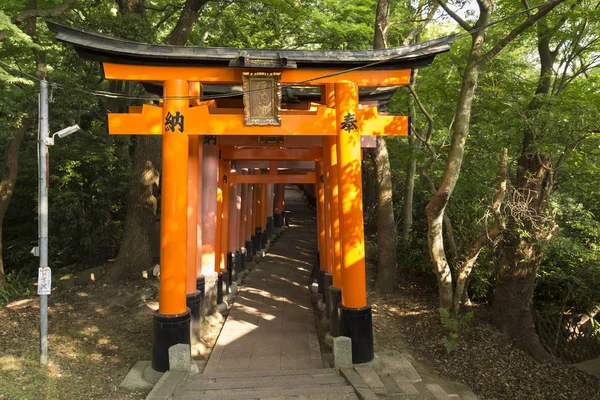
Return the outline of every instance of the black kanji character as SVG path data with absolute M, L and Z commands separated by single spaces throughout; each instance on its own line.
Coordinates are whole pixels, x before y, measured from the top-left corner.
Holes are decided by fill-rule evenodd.
M 203 144 L 211 144 L 212 141 L 215 146 L 217 143 L 217 139 L 216 135 L 204 135 L 203 142 Z
M 184 132 L 184 117 L 178 110 L 174 116 L 170 111 L 169 111 L 165 118 L 165 127 L 167 131 L 170 130 L 171 132 L 175 132 L 175 128 L 178 127 L 180 132 Z
M 353 130 L 358 128 L 356 124 L 357 124 L 357 121 L 354 114 L 349 112 L 344 116 L 344 120 L 345 121 L 341 122 L 341 126 L 342 130 L 345 130 L 350 133 Z

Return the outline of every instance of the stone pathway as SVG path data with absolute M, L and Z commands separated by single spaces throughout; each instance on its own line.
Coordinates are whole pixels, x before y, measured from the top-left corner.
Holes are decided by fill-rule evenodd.
M 270 247 L 269 252 L 252 270 L 240 289 L 203 373 L 298 369 L 323 368 L 310 295 L 306 286 L 316 251 L 316 220 L 313 212 L 305 206 L 303 198 L 297 190 L 287 190 L 286 195 L 286 206 L 290 214 L 289 222 L 290 228 Z
M 422 400 L 476 400 L 476 396 L 467 390 L 457 393 L 453 389 L 449 393 L 436 383 L 421 378 L 406 358 L 382 356 L 378 363 L 337 369 L 331 368 L 321 356 L 310 293 L 306 287 L 316 252 L 316 219 L 313 210 L 307 207 L 301 192 L 288 188 L 286 195 L 289 227 L 269 249 L 268 254 L 256 265 L 245 279 L 226 320 L 202 375 L 170 371 L 164 374 L 147 398 L 151 400 L 173 399 L 182 400 L 193 399 L 214 400 L 243 399 L 300 400 L 373 400 L 382 398 Z

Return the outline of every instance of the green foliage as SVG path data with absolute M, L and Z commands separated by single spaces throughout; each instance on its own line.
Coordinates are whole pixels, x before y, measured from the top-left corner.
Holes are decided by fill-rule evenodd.
M 26 34 L 17 26 L 12 22 L 10 17 L 0 8 L 0 36 L 5 38 L 2 41 L 3 53 L 8 54 L 15 54 L 30 49 L 38 49 L 41 47 L 34 43 L 30 36 Z M 4 63 L 0 63 L 0 82 L 8 84 L 16 84 L 33 85 L 34 83 L 31 79 L 25 78 L 23 76 L 16 74 Z
M 471 322 L 473 317 L 473 313 L 469 312 L 465 314 L 454 315 L 444 308 L 439 308 L 440 319 L 443 327 L 447 330 L 448 334 L 442 337 L 442 343 L 448 355 L 452 354 L 455 349 L 460 336 L 460 332 L 467 328 Z
M 576 313 L 588 313 L 595 309 L 600 302 L 600 223 L 591 212 L 585 209 L 581 203 L 576 203 L 570 198 L 559 198 L 561 202 L 555 204 L 562 229 L 557 236 L 548 246 L 539 274 L 536 290 L 536 301 L 548 307 L 553 307 L 563 312 L 570 311 Z
M 18 271 L 14 270 L 7 274 L 7 283 L 0 287 L 0 307 L 20 298 L 31 296 L 36 294 L 35 286 L 33 284 L 32 274 L 23 269 Z

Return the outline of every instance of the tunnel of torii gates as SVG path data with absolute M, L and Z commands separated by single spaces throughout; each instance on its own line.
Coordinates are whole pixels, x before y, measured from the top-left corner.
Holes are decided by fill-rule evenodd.
M 283 223 L 285 184 L 314 185 L 317 208 L 318 257 L 320 292 L 324 294 L 330 319 L 330 335 L 351 337 L 353 363 L 369 362 L 374 357 L 371 307 L 367 303 L 365 269 L 361 169 L 361 147 L 374 147 L 377 135 L 408 136 L 408 116 L 388 116 L 378 112 L 399 86 L 410 84 L 413 69 L 429 65 L 437 54 L 448 50 L 453 38 L 449 37 L 416 45 L 382 50 L 336 51 L 302 51 L 184 47 L 141 44 L 91 32 L 48 23 L 56 38 L 73 46 L 82 58 L 100 61 L 105 79 L 142 82 L 148 91 L 162 94 L 154 103 L 129 107 L 129 114 L 108 113 L 109 134 L 162 135 L 162 164 L 159 308 L 155 313 L 152 365 L 157 372 L 168 370 L 168 348 L 177 343 L 194 344 L 199 340 L 202 316 L 214 313 L 223 294 L 223 283 L 229 283 L 266 244 L 267 235 Z

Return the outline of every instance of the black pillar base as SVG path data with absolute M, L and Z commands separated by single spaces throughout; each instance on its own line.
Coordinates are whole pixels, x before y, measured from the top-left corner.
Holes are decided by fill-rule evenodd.
M 325 272 L 324 271 L 320 269 L 319 254 L 319 252 L 317 252 L 317 259 L 315 263 L 315 267 L 317 270 L 317 275 L 318 293 L 322 295 L 325 293 L 324 276 Z
M 261 242 L 263 250 L 265 248 L 266 248 L 267 243 L 268 239 L 268 233 L 269 232 L 265 231 L 263 232 L 262 232 L 261 236 L 262 244 Z
M 191 344 L 194 345 L 201 342 L 201 312 L 202 308 L 203 296 L 200 291 L 196 291 L 196 292 L 186 295 L 186 305 L 191 311 Z
M 252 243 L 255 247 L 257 252 L 260 252 L 262 249 L 263 248 L 262 243 L 262 227 L 258 226 L 256 227 L 255 228 L 255 233 L 256 241 Z
M 274 218 L 273 216 L 269 216 L 268 218 L 267 216 L 267 231 L 270 232 L 271 232 L 274 226 Z
M 231 275 L 229 271 L 223 271 L 222 274 L 222 290 L 223 296 L 229 295 L 230 291 Z
M 242 269 L 242 265 L 244 257 L 243 256 L 242 251 L 238 249 L 235 253 L 234 258 L 234 269 L 236 274 L 235 278 L 236 282 Z
M 201 277 L 197 277 L 196 285 L 196 289 L 201 292 L 201 295 L 204 300 L 205 294 L 205 280 L 204 276 L 199 276 Z
M 154 326 L 153 328 L 154 334 L 152 356 L 152 367 L 155 371 L 162 372 L 166 372 L 169 368 L 169 356 L 168 351 L 170 347 L 176 344 L 190 344 L 190 332 L 191 310 L 188 308 L 184 314 L 165 315 L 161 314 L 157 311 L 154 314 L 153 320 Z
M 244 248 L 242 251 L 241 256 L 241 269 L 242 271 L 246 270 L 246 263 L 248 259 L 248 248 Z
M 322 279 L 323 289 L 323 299 L 326 305 L 325 310 L 325 315 L 329 320 L 329 305 L 330 301 L 329 296 L 329 288 L 333 283 L 333 279 L 332 275 L 324 271 Z
M 252 262 L 252 257 L 255 253 L 255 251 L 253 248 L 253 240 L 251 236 L 251 240 L 245 242 L 246 256 L 246 262 Z
M 273 217 L 274 221 L 274 227 L 277 228 L 282 228 L 283 226 L 284 221 L 283 220 L 283 214 L 279 213 L 280 214 L 275 213 Z
M 373 333 L 372 324 L 372 311 L 370 306 L 359 308 L 349 308 L 339 305 L 339 335 L 350 337 L 352 342 L 352 360 L 354 364 L 370 362 L 374 357 Z
M 217 287 L 217 304 L 219 304 L 223 302 L 223 283 L 224 281 L 223 272 L 219 272 L 218 274 Z
M 228 285 L 230 286 L 232 281 L 234 277 L 234 264 L 233 253 L 231 252 L 227 252 L 226 259 L 226 268 L 229 276 L 228 277 Z
M 336 337 L 339 336 L 339 310 L 338 306 L 341 302 L 341 296 L 342 292 L 340 288 L 337 288 L 331 285 L 328 289 L 329 293 L 329 301 L 328 308 L 329 312 L 330 327 L 329 332 L 332 337 Z
M 252 254 L 253 256 L 256 255 L 257 252 L 260 251 L 260 248 L 257 235 L 256 234 L 251 236 L 252 245 L 251 246 L 252 250 Z

